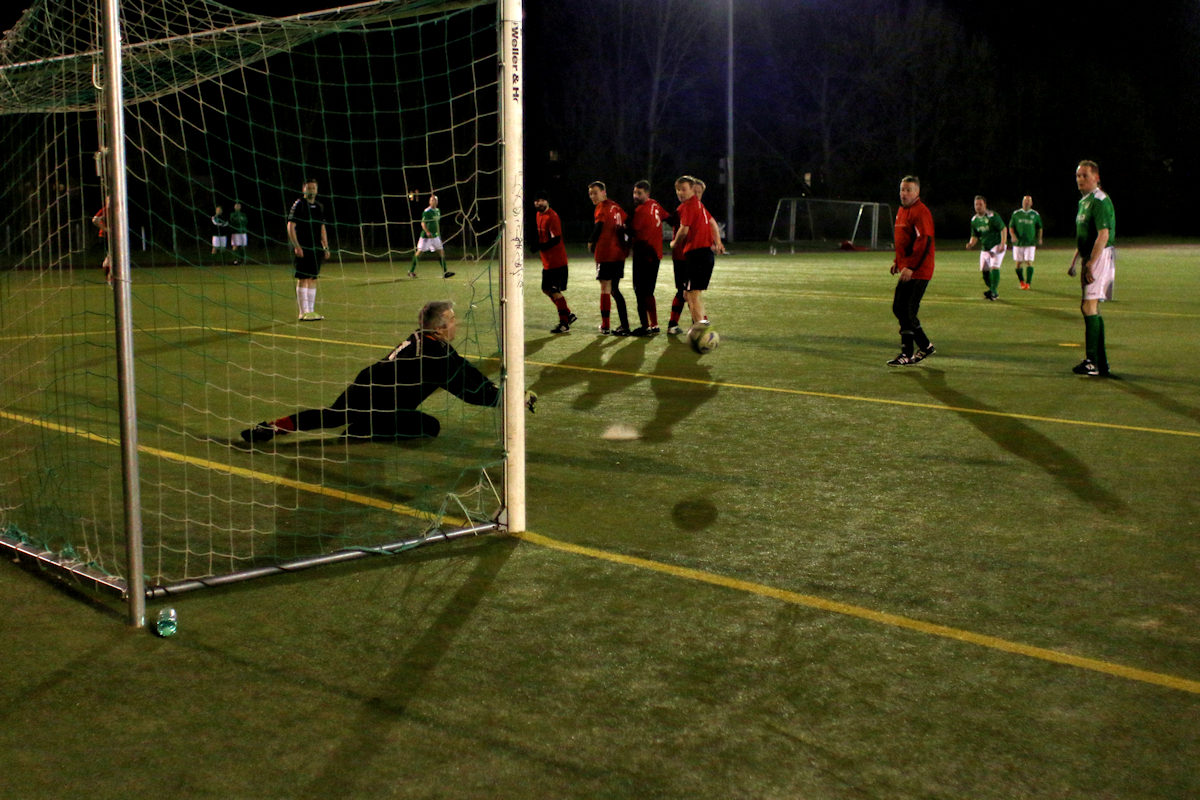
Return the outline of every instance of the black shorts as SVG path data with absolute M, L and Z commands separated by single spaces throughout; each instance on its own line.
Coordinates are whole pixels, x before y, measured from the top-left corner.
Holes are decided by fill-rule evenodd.
M 568 282 L 568 267 L 565 266 L 550 268 L 544 268 L 542 272 L 541 287 L 542 292 L 548 294 L 566 291 Z
M 687 265 L 687 285 L 683 288 L 687 290 L 706 290 L 709 286 L 715 262 L 714 252 L 709 247 L 700 247 L 689 251 L 685 254 Z
M 686 259 L 673 258 L 673 268 L 676 291 L 681 292 L 686 288 L 688 272 Z
M 624 269 L 625 263 L 622 259 L 621 261 L 603 262 L 596 264 L 596 279 L 614 281 L 619 280 L 624 277 Z
M 294 257 L 294 277 L 298 279 L 315 279 L 319 277 L 323 255 L 321 251 L 308 250 L 306 249 L 301 257 Z
M 653 249 L 648 246 L 644 247 L 635 247 L 632 256 L 632 280 L 635 294 L 639 296 L 648 296 L 653 294 L 656 286 L 661 260 Z

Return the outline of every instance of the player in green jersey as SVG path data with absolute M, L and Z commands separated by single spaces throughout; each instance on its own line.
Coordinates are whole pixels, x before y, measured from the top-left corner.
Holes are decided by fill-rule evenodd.
M 231 230 L 230 239 L 230 248 L 234 258 L 234 265 L 240 264 L 239 250 L 248 247 L 248 218 L 242 209 L 242 203 L 235 202 L 231 213 L 228 219 Z
M 409 274 L 409 278 L 416 278 L 416 269 L 419 257 L 422 252 L 436 252 L 443 272 L 443 278 L 452 277 L 455 273 L 451 271 L 447 271 L 447 267 L 442 240 L 440 236 L 440 220 L 441 212 L 438 207 L 439 201 L 436 195 L 430 194 L 429 205 L 422 214 L 421 221 L 422 234 L 415 250 Z
M 1016 264 L 1016 273 L 1022 290 L 1030 290 L 1032 281 L 1036 248 L 1043 244 L 1043 227 L 1040 214 L 1032 208 L 1032 197 L 1026 194 L 1023 199 L 1021 208 L 1012 213 L 1009 224 L 1009 231 L 1013 245 L 1013 257 Z
M 1008 230 L 1001 217 L 988 209 L 986 198 L 978 194 L 974 199 L 974 209 L 975 213 L 970 222 L 972 236 L 966 245 L 968 250 L 980 245 L 980 269 L 986 288 L 983 296 L 990 301 L 998 299 L 997 291 L 1003 259 L 1007 248 Z
M 1079 271 L 1082 290 L 1081 310 L 1085 325 L 1085 342 L 1086 358 L 1072 370 L 1077 374 L 1093 377 L 1110 377 L 1109 366 L 1106 354 L 1104 323 L 1099 311 L 1099 302 L 1111 298 L 1111 289 L 1115 273 L 1115 213 L 1111 199 L 1100 187 L 1100 177 L 1097 164 L 1093 161 L 1083 160 L 1076 167 L 1076 183 L 1081 194 L 1076 219 L 1076 233 L 1077 247 L 1067 274 L 1075 277 L 1077 261 L 1083 265 Z

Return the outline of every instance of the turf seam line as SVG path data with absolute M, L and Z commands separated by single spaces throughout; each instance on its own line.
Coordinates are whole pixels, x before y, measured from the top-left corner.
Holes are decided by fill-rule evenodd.
M 529 531 L 512 534 L 515 538 L 550 549 L 633 567 L 829 612 L 1018 655 L 1195 694 L 1200 694 L 1200 682 L 1176 676 L 1011 641 L 994 636 L 982 634 L 820 597 L 777 588 L 699 570 L 564 542 Z

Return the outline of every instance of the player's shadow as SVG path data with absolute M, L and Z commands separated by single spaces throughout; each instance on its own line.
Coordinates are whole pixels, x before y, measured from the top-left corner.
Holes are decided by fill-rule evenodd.
M 655 416 L 644 424 L 641 433 L 642 440 L 652 442 L 668 441 L 672 436 L 673 427 L 692 414 L 701 406 L 716 397 L 720 387 L 712 380 L 711 367 L 685 344 L 677 341 L 677 346 L 670 347 L 661 354 L 650 375 L 650 385 L 656 399 Z
M 1118 380 L 1105 381 L 1107 385 L 1111 385 L 1136 397 L 1151 403 L 1170 413 L 1195 421 L 1200 422 L 1200 409 L 1180 402 L 1172 396 L 1150 389 L 1138 381 L 1123 376 Z
M 455 645 L 463 628 L 470 624 L 477 608 L 491 594 L 498 575 L 516 548 L 517 540 L 493 540 L 478 551 L 477 559 L 469 574 L 463 576 L 456 592 L 443 604 L 441 612 L 430 618 L 420 635 L 410 640 L 404 651 L 398 654 L 390 671 L 375 682 L 372 696 L 355 696 L 342 688 L 341 692 L 360 705 L 359 717 L 347 728 L 347 733 L 325 759 L 323 769 L 298 790 L 297 797 L 320 797 L 349 796 L 357 793 L 353 781 L 348 785 L 345 765 L 352 762 L 358 765 L 362 774 L 370 775 L 374 761 L 390 757 L 389 732 L 394 730 L 398 719 L 408 716 L 413 700 L 422 698 L 429 681 L 435 678 L 441 661 Z
M 943 370 L 920 367 L 908 371 L 931 396 L 957 411 L 960 416 L 1003 449 L 1043 470 L 1082 501 L 1106 513 L 1121 512 L 1126 508 L 1120 498 L 1097 483 L 1088 465 L 1045 435 L 1040 433 L 1021 420 L 1013 418 L 947 385 Z
M 597 337 L 582 348 L 556 364 L 544 366 L 530 390 L 544 396 L 581 383 L 585 384 L 583 391 L 572 403 L 576 410 L 589 410 L 596 407 L 604 395 L 622 391 L 645 376 L 635 374 L 644 360 L 646 340 L 632 340 L 624 347 L 625 340 L 601 339 Z M 611 352 L 611 357 L 605 362 L 604 355 Z
M 554 334 L 537 339 L 526 339 L 524 346 L 524 353 L 526 357 L 537 353 L 543 349 L 551 341 L 559 336 Z

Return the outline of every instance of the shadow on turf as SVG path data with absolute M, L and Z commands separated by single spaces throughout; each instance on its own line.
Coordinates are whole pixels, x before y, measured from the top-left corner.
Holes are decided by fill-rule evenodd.
M 1033 429 L 1023 421 L 1002 415 L 1000 410 L 988 406 L 946 384 L 944 371 L 931 368 L 924 368 L 903 373 L 912 377 L 933 397 L 949 407 L 965 410 L 955 412 L 1003 449 L 1043 470 L 1085 503 L 1107 513 L 1123 511 L 1125 507 L 1120 498 L 1105 489 L 1094 481 L 1088 465 L 1046 436 Z M 973 413 L 969 410 L 975 410 L 994 413 Z
M 586 384 L 582 392 L 572 403 L 572 409 L 584 411 L 595 409 L 605 395 L 621 392 L 645 377 L 637 374 L 641 368 L 649 339 L 637 338 L 627 340 L 598 337 L 555 365 L 544 367 L 530 390 L 543 397 L 552 393 L 580 383 Z M 603 356 L 611 350 L 611 357 L 606 362 Z
M 673 427 L 696 411 L 703 405 L 716 397 L 719 392 L 719 386 L 712 382 L 711 367 L 693 353 L 689 347 L 673 347 L 660 355 L 651 374 L 650 385 L 656 399 L 655 416 L 643 425 L 640 437 L 649 442 L 660 442 L 671 439 Z
M 420 636 L 412 640 L 406 651 L 399 655 L 392 670 L 376 683 L 377 690 L 370 696 L 353 696 L 361 705 L 359 718 L 336 748 L 328 753 L 323 770 L 298 792 L 300 797 L 348 797 L 346 764 L 354 763 L 368 773 L 372 760 L 390 751 L 389 734 L 393 731 L 396 718 L 406 715 L 410 702 L 424 693 L 426 684 L 480 604 L 491 592 L 497 577 L 520 542 L 515 539 L 491 539 L 480 548 L 473 569 L 462 578 L 459 586 L 440 613 L 431 619 Z M 331 687 L 344 693 L 344 687 Z
M 1200 409 L 1181 403 L 1173 397 L 1150 389 L 1135 380 L 1127 378 L 1110 384 L 1138 398 L 1154 404 L 1166 411 L 1200 423 Z

